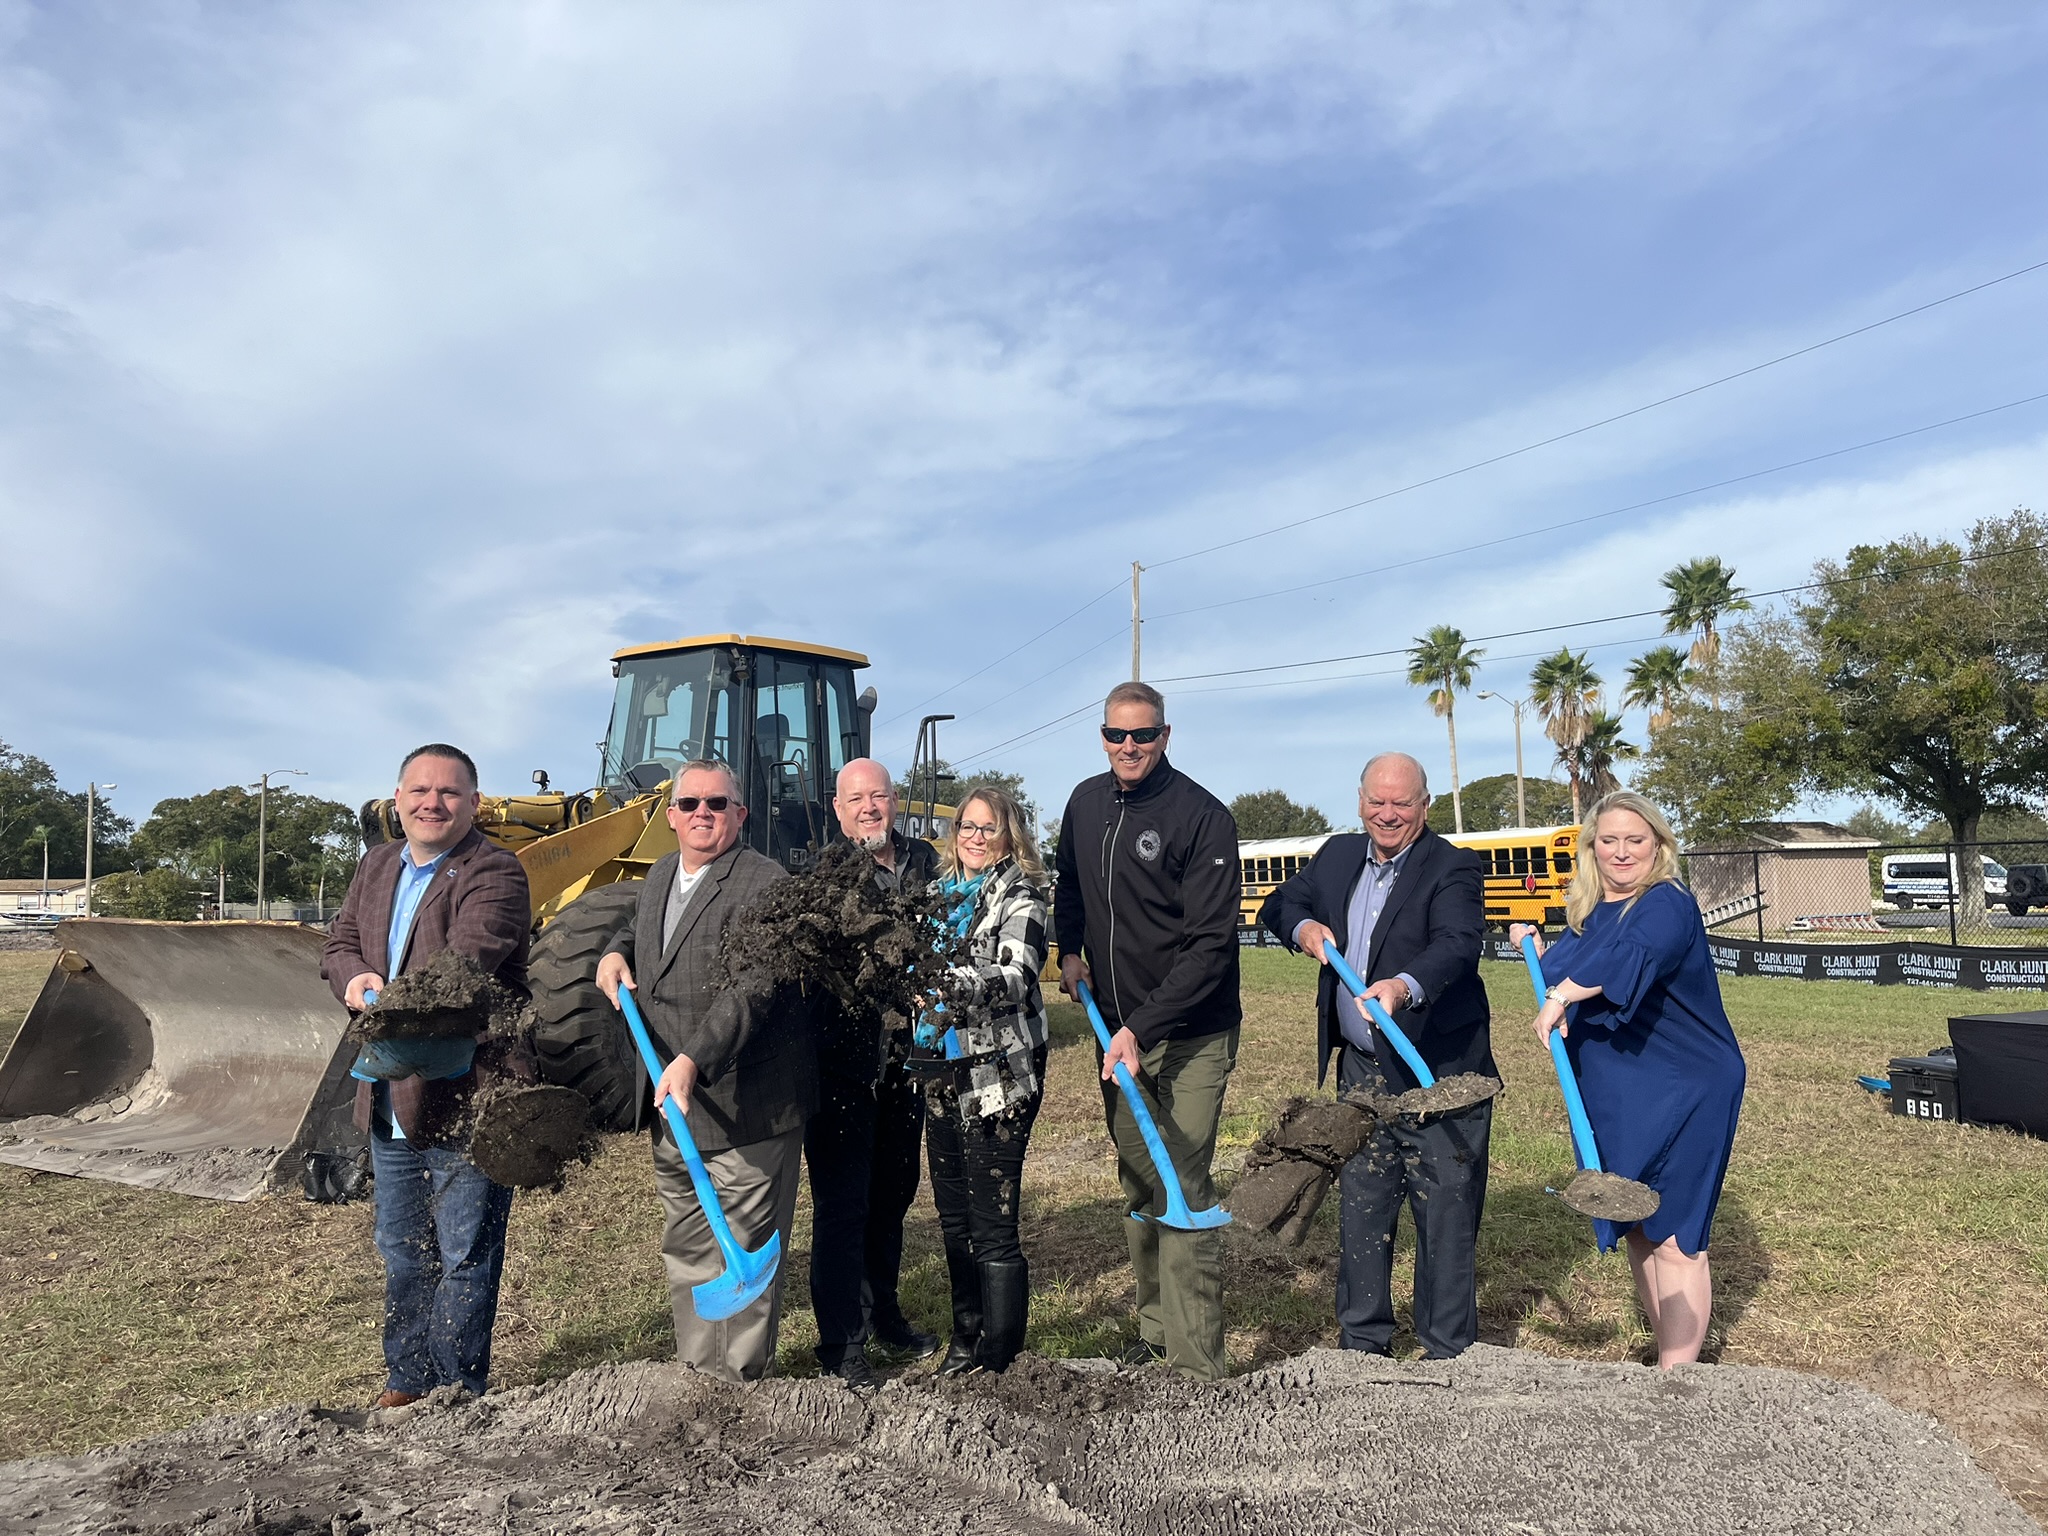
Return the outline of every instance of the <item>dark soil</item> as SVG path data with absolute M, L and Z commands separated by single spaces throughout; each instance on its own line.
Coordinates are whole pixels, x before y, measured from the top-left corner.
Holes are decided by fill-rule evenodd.
M 1290 1246 L 1302 1242 L 1335 1174 L 1367 1142 L 1377 1116 L 1357 1103 L 1318 1101 L 1296 1098 L 1283 1105 L 1276 1121 L 1247 1154 L 1244 1172 L 1232 1189 L 1228 1204 L 1233 1217 L 1250 1228 L 1273 1233 Z
M 599 1149 L 596 1134 L 590 1127 L 590 1104 L 581 1094 L 565 1087 L 503 1083 L 481 1090 L 475 1102 L 475 1120 L 469 1147 L 470 1160 L 494 1182 L 514 1188 L 558 1188 L 571 1162 L 590 1163 Z
M 1421 1118 L 1468 1108 L 1496 1097 L 1502 1090 L 1503 1084 L 1496 1078 L 1480 1074 L 1464 1073 L 1438 1079 L 1431 1087 L 1413 1089 L 1396 1096 L 1377 1094 L 1358 1094 L 1353 1100 L 1384 1118 Z
M 390 981 L 379 993 L 375 1002 L 350 1023 L 349 1037 L 361 1041 L 491 1035 L 510 1039 L 518 1033 L 525 998 L 482 969 L 471 957 L 450 949 L 432 955 L 424 964 Z
M 726 983 L 760 998 L 792 983 L 829 992 L 850 1014 L 880 1018 L 888 1031 L 905 1033 L 933 995 L 945 989 L 951 946 L 941 946 L 938 899 L 921 890 L 887 890 L 876 880 L 873 856 L 852 841 L 828 845 L 809 871 L 778 881 L 724 929 L 719 963 Z
M 207 1422 L 157 1439 L 77 1457 L 0 1466 L 0 1533 L 253 1533 L 367 1536 L 436 1532 L 814 1533 L 823 1536 L 986 1536 L 996 1532 L 1310 1536 L 1339 1530 L 1473 1536 L 1483 1532 L 1738 1533 L 2040 1535 L 1941 1429 L 1854 1386 L 1781 1371 L 1695 1365 L 1671 1373 L 1562 1361 L 1480 1345 L 1454 1361 L 1406 1363 L 1319 1350 L 1229 1382 L 1196 1386 L 1156 1366 L 1134 1371 L 1021 1357 L 1006 1374 L 943 1382 L 922 1373 L 860 1395 L 827 1378 L 733 1387 L 668 1364 L 609 1366 L 475 1400 L 449 1389 L 407 1409 L 363 1413 L 303 1405 Z
M 1624 1224 L 1645 1220 L 1659 1209 L 1660 1195 L 1647 1185 L 1607 1172 L 1580 1170 L 1559 1194 L 1565 1204 L 1582 1215 Z

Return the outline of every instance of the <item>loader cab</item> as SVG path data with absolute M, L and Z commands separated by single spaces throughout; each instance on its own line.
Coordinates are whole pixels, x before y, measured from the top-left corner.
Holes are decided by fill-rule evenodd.
M 830 803 L 838 771 L 847 761 L 867 754 L 874 693 L 856 694 L 855 672 L 869 663 L 858 653 L 788 641 L 732 634 L 707 636 L 621 650 L 612 659 L 617 684 L 599 781 L 617 799 L 648 792 L 671 779 L 683 764 L 702 757 L 730 763 L 741 777 L 749 812 L 744 838 L 749 845 L 792 870 L 803 869 L 839 834 Z

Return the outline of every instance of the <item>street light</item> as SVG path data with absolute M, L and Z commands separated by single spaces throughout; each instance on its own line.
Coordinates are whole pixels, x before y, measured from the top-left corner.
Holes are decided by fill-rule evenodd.
M 1518 826 L 1526 827 L 1528 823 L 1525 801 L 1522 738 L 1522 721 L 1524 712 L 1531 701 L 1519 698 L 1512 699 L 1489 690 L 1482 690 L 1476 696 L 1482 699 L 1493 699 L 1508 705 L 1513 710 L 1515 738 L 1517 814 Z
M 102 785 L 89 782 L 85 856 L 85 882 L 84 917 L 92 916 L 93 859 L 95 804 L 98 793 L 119 788 L 117 782 Z
M 257 900 L 259 919 L 267 921 L 266 874 L 267 803 L 268 781 L 270 777 L 289 775 L 306 776 L 306 770 L 285 769 L 268 771 L 260 776 L 259 787 L 259 853 L 257 875 Z

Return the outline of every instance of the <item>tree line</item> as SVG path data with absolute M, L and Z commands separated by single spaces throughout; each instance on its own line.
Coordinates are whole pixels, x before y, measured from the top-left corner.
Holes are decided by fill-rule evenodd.
M 229 904 L 256 900 L 259 833 L 259 797 L 252 787 L 226 786 L 193 796 L 160 800 L 140 827 L 100 802 L 93 817 L 94 910 L 108 915 L 190 919 L 224 893 Z M 47 761 L 0 741 L 0 878 L 74 880 L 85 874 L 86 793 L 65 791 Z M 346 887 L 361 850 L 356 812 L 341 803 L 272 786 L 263 815 L 264 887 L 269 898 L 287 904 L 312 904 L 324 888 L 331 904 Z

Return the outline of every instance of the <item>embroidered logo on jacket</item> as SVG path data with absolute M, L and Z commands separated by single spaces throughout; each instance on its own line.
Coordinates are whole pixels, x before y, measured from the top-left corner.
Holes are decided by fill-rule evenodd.
M 1140 833 L 1135 842 L 1135 850 L 1139 856 L 1149 862 L 1157 860 L 1162 849 L 1162 839 L 1157 830 L 1148 828 Z

